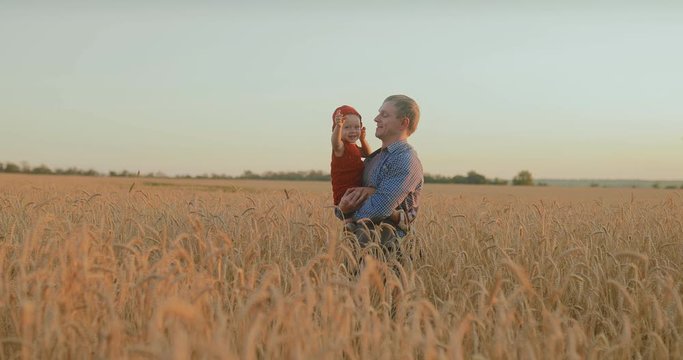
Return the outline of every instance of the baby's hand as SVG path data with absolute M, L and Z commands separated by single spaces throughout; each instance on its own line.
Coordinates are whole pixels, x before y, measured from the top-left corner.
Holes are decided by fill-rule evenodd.
M 338 127 L 339 126 L 343 125 L 345 119 L 340 110 L 337 110 L 337 113 L 336 111 L 334 117 L 335 123 Z
M 362 127 L 360 133 L 360 140 L 365 140 L 366 134 L 366 128 L 364 127 Z

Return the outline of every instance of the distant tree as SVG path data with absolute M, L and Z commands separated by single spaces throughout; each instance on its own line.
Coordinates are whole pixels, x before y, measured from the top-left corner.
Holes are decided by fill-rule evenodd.
M 659 183 L 655 183 L 651 186 L 653 187 L 651 188 L 658 189 L 660 188 L 660 184 Z
M 250 170 L 246 170 L 241 177 L 241 178 L 248 179 L 256 179 L 261 177 Z
M 5 164 L 5 169 L 4 171 L 8 173 L 19 173 L 21 170 L 21 168 L 17 165 L 13 163 L 9 162 Z
M 494 180 L 489 180 L 486 182 L 492 185 L 507 185 L 509 181 L 497 178 L 492 179 Z
M 139 170 L 137 174 L 137 175 L 134 173 L 127 170 L 122 170 L 122 171 L 118 173 L 115 171 L 109 171 L 109 176 L 114 177 L 127 177 L 140 176 Z M 152 177 L 153 177 L 153 173 L 150 173 L 145 176 Z
M 32 169 L 31 172 L 31 173 L 36 174 L 52 174 L 53 172 L 50 168 L 43 164 L 39 166 Z
M 513 178 L 512 183 L 514 185 L 530 186 L 533 185 L 533 180 L 532 175 L 529 171 L 525 170 L 518 172 L 518 175 Z
M 485 184 L 487 181 L 485 176 L 477 173 L 476 172 L 472 170 L 467 173 L 467 183 L 470 184 Z
M 307 176 L 307 180 L 330 181 L 330 175 L 328 174 L 323 173 L 323 171 L 319 170 L 312 170 L 308 172 Z
M 492 179 L 488 179 L 483 175 L 479 174 L 473 170 L 467 173 L 467 176 L 460 175 L 456 175 L 452 177 L 448 177 L 441 175 L 424 174 L 425 183 L 444 183 L 467 184 L 479 184 L 502 185 L 507 185 L 509 181 L 502 179 L 496 178 Z
M 2 163 L 0 163 L 0 172 L 4 172 L 4 164 Z
M 468 184 L 467 177 L 460 175 L 455 175 L 452 180 L 454 182 L 452 183 L 461 184 Z
M 65 175 L 78 175 L 80 171 L 80 170 L 74 167 L 70 167 L 63 171 L 64 176 Z
M 428 174 L 424 174 L 424 179 L 425 183 L 448 183 L 453 182 L 451 178 L 441 175 L 434 175 L 430 174 L 426 173 Z

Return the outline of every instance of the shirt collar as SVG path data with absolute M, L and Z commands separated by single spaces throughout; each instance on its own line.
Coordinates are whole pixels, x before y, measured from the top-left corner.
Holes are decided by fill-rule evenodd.
M 398 150 L 401 150 L 406 148 L 409 147 L 407 140 L 399 140 L 387 146 L 386 150 L 390 153 L 392 153 Z
M 392 153 L 398 150 L 403 150 L 401 149 L 409 148 L 410 146 L 407 141 L 408 140 L 400 140 L 391 144 L 386 148 L 381 148 L 381 147 L 374 151 L 372 154 L 368 155 L 366 159 L 372 158 L 381 153 L 385 152 Z

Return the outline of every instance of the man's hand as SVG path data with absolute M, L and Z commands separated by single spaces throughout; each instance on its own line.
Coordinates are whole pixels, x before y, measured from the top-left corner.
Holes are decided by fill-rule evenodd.
M 362 205 L 366 199 L 374 193 L 376 189 L 371 187 L 356 187 L 354 188 L 349 188 L 345 193 L 340 201 L 338 206 L 342 212 L 347 213 L 358 210 Z
M 362 141 L 364 141 L 366 137 L 366 128 L 364 127 L 362 127 L 360 133 L 359 139 Z

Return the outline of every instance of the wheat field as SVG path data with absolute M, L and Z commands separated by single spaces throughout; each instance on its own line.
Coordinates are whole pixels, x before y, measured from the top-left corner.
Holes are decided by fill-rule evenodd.
M 10 175 L 0 175 L 0 359 L 100 359 L 570 359 L 683 358 L 683 191 L 675 190 L 426 185 L 415 230 L 403 240 L 404 258 L 384 258 L 373 248 L 357 250 L 332 213 L 329 183 L 249 181 L 125 179 Z

